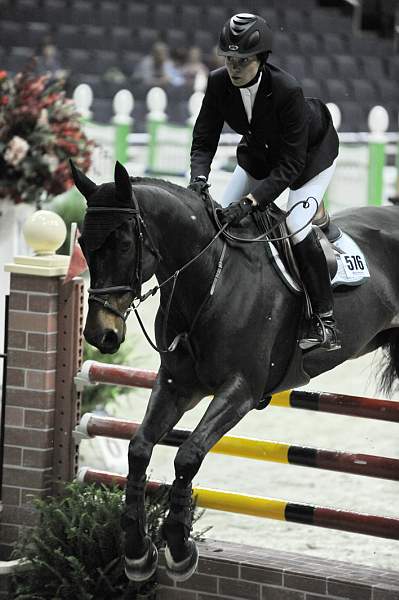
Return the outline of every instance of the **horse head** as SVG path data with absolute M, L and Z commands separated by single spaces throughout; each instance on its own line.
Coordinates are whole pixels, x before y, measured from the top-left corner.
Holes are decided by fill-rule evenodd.
M 81 236 L 79 241 L 90 271 L 89 308 L 84 331 L 85 339 L 104 353 L 115 353 L 125 338 L 126 320 L 132 303 L 136 297 L 140 297 L 143 272 L 146 279 L 153 274 L 157 257 L 156 253 L 148 253 L 143 257 L 143 222 L 136 196 L 134 194 L 129 176 L 126 170 L 118 161 L 115 166 L 114 182 L 97 185 L 71 162 L 72 175 L 77 188 L 88 202 Z

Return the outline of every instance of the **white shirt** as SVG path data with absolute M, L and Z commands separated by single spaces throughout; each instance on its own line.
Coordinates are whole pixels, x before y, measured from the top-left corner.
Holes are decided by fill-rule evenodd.
M 240 88 L 240 92 L 249 123 L 251 123 L 253 106 L 260 83 L 262 77 L 262 73 L 261 73 L 256 83 L 249 87 Z

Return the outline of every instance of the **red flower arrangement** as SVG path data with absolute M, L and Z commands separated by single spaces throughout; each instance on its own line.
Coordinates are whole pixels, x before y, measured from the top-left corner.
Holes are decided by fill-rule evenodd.
M 11 198 L 16 203 L 24 202 L 40 204 L 41 201 L 62 193 L 73 185 L 68 161 L 71 156 L 79 168 L 86 172 L 90 166 L 94 142 L 89 140 L 84 133 L 80 118 L 71 99 L 66 98 L 63 80 L 55 80 L 46 75 L 38 76 L 32 73 L 31 68 L 11 78 L 6 71 L 0 71 L 0 198 Z

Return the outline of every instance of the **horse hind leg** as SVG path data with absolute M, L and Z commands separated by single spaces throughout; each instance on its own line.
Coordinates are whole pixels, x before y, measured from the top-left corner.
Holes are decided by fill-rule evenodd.
M 172 485 L 170 495 L 170 509 L 162 528 L 162 533 L 166 543 L 165 555 L 166 569 L 168 576 L 175 581 L 185 581 L 194 573 L 198 560 L 198 550 L 194 541 L 189 537 L 192 526 L 192 481 L 199 469 L 206 455 L 222 436 L 244 417 L 247 412 L 256 406 L 261 396 L 261 390 L 256 401 L 249 387 L 241 376 L 237 376 L 217 392 L 200 422 L 187 440 L 180 446 L 175 459 L 175 479 Z

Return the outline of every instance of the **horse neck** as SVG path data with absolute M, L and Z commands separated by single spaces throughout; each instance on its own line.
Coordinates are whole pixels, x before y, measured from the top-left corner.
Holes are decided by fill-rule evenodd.
M 160 189 L 156 194 L 147 194 L 145 200 L 140 202 L 144 219 L 156 246 L 162 257 L 162 261 L 158 264 L 155 274 L 160 284 L 200 253 L 212 239 L 216 232 L 200 200 L 196 201 L 191 198 L 185 199 L 177 198 L 167 190 Z M 199 258 L 184 270 L 179 277 L 179 283 L 184 282 L 189 283 L 189 289 L 184 290 L 185 294 L 197 294 L 202 291 L 202 287 L 210 285 L 211 279 L 214 275 L 221 250 L 222 241 L 216 240 L 214 244 Z

